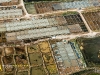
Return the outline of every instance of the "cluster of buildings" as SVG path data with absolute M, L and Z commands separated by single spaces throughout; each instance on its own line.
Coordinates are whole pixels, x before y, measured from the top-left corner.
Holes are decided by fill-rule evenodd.
M 59 10 L 72 9 L 77 9 L 89 7 L 95 6 L 99 6 L 100 5 L 98 0 L 83 0 L 85 1 L 82 0 L 81 1 L 77 1 L 69 2 L 62 2 L 58 4 L 53 5 L 53 9 L 55 10 Z
M 37 13 L 37 14 L 40 14 L 40 13 L 52 12 L 52 11 L 58 11 L 58 10 L 68 10 L 68 9 L 83 9 L 83 8 L 94 7 L 94 6 L 97 7 L 97 6 L 100 6 L 100 1 L 99 0 L 78 0 L 78 1 L 71 1 L 71 2 L 60 2 L 58 1 L 58 2 L 35 2 L 30 4 L 26 4 L 26 9 L 29 11 L 30 14 L 34 14 L 35 13 L 36 14 Z M 32 8 L 34 11 L 29 10 L 29 8 L 31 9 L 29 6 L 33 5 L 33 6 Z M 29 8 L 28 7 L 29 7 Z M 33 8 L 34 7 L 34 8 Z M 31 12 L 30 11 L 31 11 Z
M 81 32 L 83 33 L 88 32 L 88 31 L 83 21 L 78 13 L 76 14 L 72 14 L 74 13 L 63 16 L 59 15 L 61 16 L 50 17 L 46 17 L 42 18 L 38 17 L 32 17 L 32 18 L 28 20 L 22 19 L 24 20 L 19 19 L 19 20 L 4 22 L 2 22 L 0 27 L 3 29 L 0 30 L 1 34 L 4 33 L 5 33 L 5 35 L 6 41 L 10 41 L 8 42 L 13 41 L 19 40 L 32 39 L 37 39 L 41 38 L 50 37 L 58 35 L 64 35 L 74 33 L 81 33 Z M 2 36 L 1 37 L 2 39 Z
M 0 60 L 1 58 L 0 65 L 0 74 L 5 75 L 9 74 L 14 75 L 22 75 L 20 74 L 29 75 L 66 75 L 74 73 L 84 69 L 86 66 L 84 59 L 81 53 L 79 48 L 77 48 L 75 42 L 60 39 L 61 40 L 53 39 L 52 38 L 53 36 L 62 35 L 66 35 L 82 33 L 86 33 L 89 31 L 88 30 L 83 20 L 83 19 L 77 11 L 67 12 L 65 14 L 61 14 L 58 16 L 55 15 L 51 16 L 46 15 L 41 17 L 37 15 L 38 16 L 29 16 L 31 17 L 27 19 L 22 17 L 26 16 L 25 15 L 24 11 L 21 6 L 20 8 L 17 3 L 19 3 L 20 0 L 15 0 L 17 1 L 11 0 L 0 0 L 1 1 L 0 8 Z M 52 12 L 56 10 L 77 9 L 95 6 L 99 6 L 99 2 L 98 0 L 94 1 L 90 0 L 86 0 L 84 1 L 62 2 L 42 2 L 34 3 L 34 4 L 36 11 L 38 14 L 48 12 Z M 89 25 L 92 30 L 99 30 L 99 18 L 100 14 L 97 10 L 95 14 L 95 12 L 89 13 L 91 12 L 82 13 L 83 16 L 86 21 Z M 45 38 L 49 38 L 49 40 L 45 40 Z M 24 41 L 28 39 L 28 43 Z M 10 1 L 11 2 L 11 6 L 7 6 L 10 5 Z M 39 41 L 34 41 L 34 40 L 38 40 Z M 10 68 L 9 66 L 10 64 Z
M 9 18 L 7 19 L 12 18 L 21 17 L 23 15 L 22 10 L 23 9 L 8 9 L 6 10 L 0 10 L 0 19 L 4 19 L 4 18 L 6 19 Z
M 12 0 L 0 0 L 0 3 L 6 2 L 10 2 Z
M 0 20 L 9 19 L 19 18 L 23 16 L 24 12 L 23 14 L 23 9 L 22 8 L 17 6 L 18 5 L 13 4 L 13 2 L 12 3 L 12 5 L 7 5 L 7 4 L 3 6 L 4 5 L 0 5 Z M 6 0 L 4 0 L 2 0 L 4 1 Z M 12 2 L 13 0 L 11 0 Z M 8 1 L 10 0 L 7 0 Z
M 83 62 L 81 54 L 78 52 L 77 47 L 76 49 L 73 42 L 69 42 L 65 41 L 61 40 L 63 41 L 58 41 L 57 43 L 57 41 L 51 45 L 53 50 L 56 61 L 57 61 L 58 69 L 61 75 L 69 74 L 80 71 L 80 69 L 84 68 L 85 67 L 86 67 L 85 63 Z

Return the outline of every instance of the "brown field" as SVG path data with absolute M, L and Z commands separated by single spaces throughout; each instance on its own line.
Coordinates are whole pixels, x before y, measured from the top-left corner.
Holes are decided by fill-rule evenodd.
M 64 17 L 63 16 L 59 16 L 55 18 L 57 21 L 59 25 L 62 25 L 67 23 Z
M 0 44 L 2 42 L 6 42 L 6 38 L 5 33 L 0 33 Z
M 3 59 L 5 65 L 8 64 L 14 63 L 13 62 L 13 56 L 11 55 L 9 56 L 4 56 Z
M 10 55 L 14 54 L 14 48 L 12 47 L 6 47 L 5 49 L 5 53 L 6 55 Z
M 22 41 L 18 40 L 16 41 L 15 42 L 15 46 L 18 46 L 16 45 L 21 46 L 21 42 Z
M 73 66 L 75 67 L 71 67 L 72 72 L 77 72 L 81 70 L 79 69 L 81 68 L 77 67 Z
M 81 18 L 79 14 L 66 15 L 66 16 L 64 16 L 67 22 L 67 25 L 70 26 L 71 25 L 71 29 L 70 29 L 70 32 L 75 32 L 76 33 L 76 32 L 87 32 L 88 31 L 84 23 L 83 23 L 83 20 Z M 75 26 L 74 25 L 79 24 L 79 26 L 75 28 Z M 78 29 L 79 31 L 76 30 Z M 73 29 L 75 29 L 73 30 Z M 80 26 L 80 27 L 79 27 Z M 82 31 L 81 31 L 82 30 Z
M 76 24 L 72 25 L 68 25 L 68 27 L 71 33 L 78 32 L 82 32 L 82 30 L 79 24 Z
M 26 54 L 25 47 L 23 46 L 17 46 L 19 47 L 15 47 L 15 50 L 16 54 Z
M 0 56 L 4 55 L 4 48 L 0 48 Z
M 36 12 L 38 13 L 42 13 L 54 11 L 52 7 L 53 4 L 56 4 L 60 2 L 37 2 L 39 3 L 34 3 L 35 9 L 36 7 Z
M 15 46 L 14 42 L 6 42 L 7 46 L 13 46 L 11 47 Z
M 6 72 L 10 72 L 14 71 L 14 67 L 15 69 L 14 65 L 13 67 L 14 63 L 13 56 L 11 55 L 9 56 L 5 56 L 3 57 L 3 61 L 5 66 L 4 67 Z M 10 67 L 9 68 L 9 66 L 10 66 Z
M 72 73 L 72 71 L 70 67 L 69 67 L 67 68 L 66 68 L 65 72 L 68 73 Z
M 24 70 L 29 68 L 28 63 L 28 61 L 26 55 L 16 55 L 15 58 L 15 60 L 18 70 Z
M 88 24 L 91 29 L 91 30 L 96 31 L 100 30 L 100 20 L 99 22 L 100 18 L 100 12 L 98 11 L 96 12 L 87 12 L 83 13 L 83 15 L 86 20 Z
M 0 75 L 4 75 L 3 72 L 0 72 Z
M 2 72 L 3 68 L 2 66 L 1 57 L 0 58 L 0 72 Z
M 5 2 L 0 4 L 2 6 L 14 5 L 15 5 L 19 4 L 19 0 L 13 0 L 10 2 Z

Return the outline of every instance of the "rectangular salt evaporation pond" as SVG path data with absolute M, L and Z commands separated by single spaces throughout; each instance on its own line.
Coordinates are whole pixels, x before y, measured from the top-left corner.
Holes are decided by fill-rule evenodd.
M 38 66 L 36 67 L 32 67 L 30 73 L 30 75 L 35 75 L 33 74 L 38 75 L 46 75 L 45 71 L 43 67 L 44 66 Z
M 28 71 L 20 71 L 22 72 L 17 72 L 16 75 L 28 75 Z
M 40 52 L 36 52 L 32 53 L 29 53 L 29 57 L 30 63 L 32 66 L 38 65 L 42 65 L 43 64 L 42 57 Z

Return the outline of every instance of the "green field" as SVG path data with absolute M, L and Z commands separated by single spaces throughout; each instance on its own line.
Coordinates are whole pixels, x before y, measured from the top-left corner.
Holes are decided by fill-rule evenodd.
M 36 11 L 33 3 L 26 3 L 25 5 L 26 9 L 29 14 L 36 14 Z
M 95 37 L 97 38 L 81 38 L 77 39 L 77 41 L 80 47 L 83 47 L 83 50 L 81 50 L 84 56 L 88 66 L 96 66 L 96 65 L 100 66 L 100 56 L 99 58 L 100 54 L 100 37 Z

